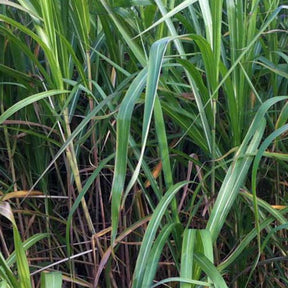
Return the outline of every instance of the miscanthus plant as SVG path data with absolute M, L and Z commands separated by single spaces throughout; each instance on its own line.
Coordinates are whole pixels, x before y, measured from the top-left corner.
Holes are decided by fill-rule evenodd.
M 0 142 L 1 146 L 0 175 L 0 287 L 167 287 L 287 287 L 287 159 L 286 137 L 288 128 L 287 61 L 287 7 L 285 1 L 183 0 L 32 0 L 0 1 Z

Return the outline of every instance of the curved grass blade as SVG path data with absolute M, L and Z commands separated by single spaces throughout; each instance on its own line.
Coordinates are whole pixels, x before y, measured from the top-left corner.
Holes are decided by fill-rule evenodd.
M 29 9 L 24 6 L 19 5 L 11 1 L 4 0 L 0 0 L 0 4 L 2 4 L 6 6 L 10 6 L 27 13 L 27 14 L 31 14 L 30 15 L 37 18 L 38 19 L 39 19 L 39 15 L 34 13 L 36 12 L 32 10 L 34 9 Z M 21 2 L 20 0 L 19 2 Z
M 267 20 L 255 36 L 248 44 L 239 56 L 233 63 L 230 68 L 222 79 L 215 91 L 213 93 L 211 97 L 213 98 L 216 94 L 220 88 L 225 82 L 230 75 L 234 70 L 235 68 L 253 46 L 261 36 L 262 34 L 267 28 L 276 18 L 280 12 L 280 11 L 284 9 L 288 9 L 288 5 L 281 5 L 271 13 L 271 14 Z
M 154 211 L 151 219 L 145 233 L 140 250 L 138 256 L 134 272 L 132 284 L 132 288 L 138 288 L 142 287 L 143 279 L 145 271 L 151 250 L 156 233 L 161 223 L 162 218 L 166 211 L 168 206 L 174 198 L 176 193 L 184 186 L 192 182 L 188 181 L 183 181 L 172 186 L 165 194 L 159 203 Z
M 238 194 L 240 188 L 248 172 L 248 170 L 252 162 L 251 155 L 255 155 L 259 144 L 262 138 L 265 127 L 265 115 L 269 108 L 280 101 L 287 99 L 285 96 L 279 96 L 268 100 L 262 104 L 258 110 L 242 143 L 238 151 L 235 156 L 234 160 L 228 171 L 220 189 L 219 193 L 206 228 L 210 230 L 213 242 L 217 239 L 219 233 L 223 225 L 232 205 Z
M 283 126 L 286 122 L 288 118 L 288 102 L 286 102 L 283 107 L 278 118 L 275 127 L 276 125 L 276 128 Z
M 153 44 L 151 48 L 148 65 L 145 99 L 144 116 L 142 130 L 142 146 L 140 155 L 139 160 L 132 177 L 126 189 L 126 192 L 130 190 L 134 184 L 139 174 L 141 166 L 147 140 L 154 107 L 160 74 L 162 66 L 164 54 L 166 50 L 168 43 L 174 38 L 166 37 L 168 38 L 161 39 Z
M 195 253 L 194 256 L 197 263 L 206 274 L 211 280 L 215 288 L 228 288 L 223 278 L 217 269 L 209 259 L 203 255 L 198 253 Z
M 217 238 L 229 212 L 239 192 L 239 190 L 244 181 L 247 174 L 252 161 L 251 153 L 255 153 L 258 146 L 262 138 L 264 132 L 265 126 L 265 118 L 263 121 L 259 123 L 259 129 L 255 131 L 255 134 L 251 141 L 250 145 L 244 151 L 244 147 L 240 148 L 237 152 L 241 152 L 241 157 L 237 156 L 229 168 L 227 173 L 222 184 L 217 198 L 211 214 L 207 224 L 207 228 L 211 233 L 212 241 L 215 242 Z
M 41 240 L 45 238 L 50 236 L 50 234 L 48 233 L 39 233 L 32 236 L 28 239 L 23 242 L 23 247 L 24 251 L 26 251 L 35 244 Z M 14 251 L 9 257 L 6 261 L 6 262 L 8 266 L 11 266 L 15 263 L 16 259 L 16 252 Z
M 122 103 L 121 117 L 119 120 L 118 118 L 119 126 L 117 124 L 117 135 L 126 134 L 122 141 L 117 137 L 117 147 L 115 172 L 113 180 L 112 188 L 112 233 L 111 241 L 114 242 L 117 233 L 120 205 L 124 183 L 127 159 L 126 158 L 128 146 L 128 134 L 127 123 L 129 129 L 130 125 L 126 120 L 126 113 L 131 119 L 131 114 L 133 110 L 127 108 L 133 108 L 137 95 L 141 93 L 144 88 L 145 81 L 140 79 L 147 73 L 143 69 L 141 77 L 137 76 L 137 82 L 136 78 L 129 89 L 125 98 L 127 97 L 127 102 Z M 139 160 L 131 179 L 127 186 L 126 191 L 130 191 L 136 181 L 140 171 L 144 154 L 154 107 L 160 74 L 162 66 L 164 54 L 168 44 L 174 37 L 168 37 L 155 42 L 152 46 L 149 58 L 147 76 L 147 80 L 145 98 L 144 116 L 142 130 L 142 146 Z M 134 97 L 130 96 L 131 92 Z
M 0 20 L 2 20 L 7 23 L 12 25 L 12 26 L 16 27 L 21 31 L 29 36 L 33 39 L 41 46 L 44 51 L 51 69 L 51 73 L 53 80 L 53 86 L 51 87 L 57 87 L 55 88 L 62 89 L 63 87 L 62 76 L 61 71 L 57 62 L 55 55 L 51 49 L 46 45 L 45 40 L 46 39 L 43 40 L 38 36 L 31 30 L 26 27 L 18 22 L 4 15 L 0 15 Z M 42 32 L 41 36 L 45 38 L 47 37 L 43 31 Z M 45 70 L 43 69 L 45 74 L 47 74 Z
M 0 277 L 1 281 L 7 281 L 5 282 L 9 284 L 9 287 L 18 287 L 19 285 L 19 284 L 14 274 L 11 270 L 7 262 L 3 256 L 1 252 L 0 253 Z
M 250 245 L 253 240 L 257 235 L 258 232 L 257 231 L 255 227 L 253 230 L 248 233 L 236 248 L 229 257 L 225 259 L 222 263 L 217 266 L 218 271 L 222 272 L 235 262 L 241 254 L 247 247 L 249 245 Z M 262 230 L 269 226 L 275 219 L 274 217 L 270 217 L 266 219 L 260 224 L 260 229 Z
M 124 39 L 131 50 L 134 54 L 137 59 L 142 66 L 145 67 L 147 62 L 143 53 L 136 43 L 131 38 L 125 28 L 117 18 L 114 14 L 114 13 L 111 9 L 107 4 L 105 0 L 100 0 L 100 1 L 108 13 L 114 23 Z
M 6 110 L 1 116 L 0 114 L 0 125 L 12 115 L 23 108 L 33 103 L 51 96 L 68 93 L 71 91 L 63 90 L 49 90 L 51 91 L 40 92 L 42 93 L 35 94 L 24 99 L 19 101 L 11 107 Z
M 151 250 L 151 252 L 149 258 L 147 262 L 147 267 L 144 274 L 142 288 L 147 287 L 147 288 L 151 287 L 154 278 L 157 271 L 158 265 L 159 260 L 164 246 L 167 242 L 166 242 L 172 231 L 175 227 L 175 226 L 180 224 L 174 223 L 170 224 L 168 224 L 164 226 L 157 238 Z
M 20 39 L 14 35 L 11 31 L 0 26 L 0 33 L 4 35 L 6 37 L 18 47 L 29 59 L 37 68 L 46 80 L 49 86 L 53 87 L 54 86 L 50 76 L 41 64 L 39 60 L 37 58 L 25 43 Z M 1 70 L 4 70 L 7 74 L 12 76 L 14 78 L 19 79 L 19 73 L 23 74 L 15 69 L 7 68 L 3 69 L 3 64 Z M 31 79 L 27 84 L 30 89 L 32 81 L 33 83 L 33 85 L 35 81 L 36 86 L 42 86 L 42 82 L 37 79 L 36 81 Z
M 287 219 L 282 215 L 283 210 L 281 211 L 279 211 L 275 209 L 269 204 L 265 201 L 259 198 L 257 198 L 257 201 L 258 205 L 270 214 L 278 221 L 283 224 L 287 222 Z M 252 203 L 253 203 L 253 194 L 246 192 L 240 192 L 242 196 L 243 196 L 247 199 Z M 285 212 L 285 209 L 284 210 Z
M 9 76 L 16 79 L 17 82 L 0 82 L 1 85 L 13 85 L 28 89 L 29 87 L 29 85 L 32 81 L 35 86 L 40 87 L 41 82 L 35 79 L 33 79 L 33 81 L 31 76 L 12 68 L 2 64 L 0 64 L 0 71 L 7 76 Z
M 134 80 L 130 86 L 121 104 L 118 115 L 117 120 L 117 128 L 116 151 L 115 168 L 111 191 L 112 199 L 112 242 L 114 242 L 117 233 L 119 214 L 121 200 L 126 174 L 128 146 L 129 135 L 131 120 L 133 109 L 137 99 L 139 98 L 145 86 L 147 77 L 147 69 L 143 69 Z
M 183 237 L 182 249 L 181 260 L 181 269 L 180 274 L 181 278 L 190 279 L 199 279 L 201 272 L 201 267 L 195 261 L 194 254 L 197 253 L 205 256 L 213 264 L 213 246 L 210 232 L 208 230 L 190 229 L 185 229 Z M 195 286 L 185 283 L 181 283 L 181 288 L 190 288 Z
M 188 0 L 181 2 L 181 3 L 166 14 L 152 25 L 143 31 L 139 34 L 136 36 L 138 37 L 142 35 L 155 27 L 173 16 L 187 7 L 198 1 L 199 0 Z
M 288 131 L 288 124 L 285 125 L 279 128 L 269 135 L 264 141 L 259 148 L 259 149 L 255 157 L 252 169 L 252 192 L 254 196 L 253 197 L 255 201 L 257 203 L 256 188 L 257 172 L 259 165 L 261 159 L 265 151 L 272 142 L 274 140 L 282 134 Z
M 259 259 L 260 258 L 261 248 L 260 228 L 259 217 L 258 205 L 256 191 L 257 172 L 259 165 L 260 161 L 265 151 L 274 139 L 275 139 L 288 130 L 288 124 L 285 125 L 279 128 L 267 137 L 261 145 L 255 157 L 252 169 L 252 186 L 253 202 L 254 206 L 255 222 L 257 233 L 258 252 L 258 256 L 254 263 L 253 268 L 251 271 L 250 275 L 252 275 L 253 270 L 255 269 Z
M 166 15 L 168 14 L 165 7 L 162 2 L 162 0 L 154 0 L 158 8 L 165 19 L 166 25 L 167 26 L 171 36 L 174 37 L 175 37 L 174 40 L 175 45 L 181 57 L 184 57 L 185 52 L 183 48 L 182 43 L 178 40 L 179 36 L 171 19 L 171 17 L 167 17 Z M 179 4 L 176 8 L 180 6 L 184 6 L 183 9 L 185 8 L 185 3 Z M 171 10 L 172 12 L 175 8 Z
M 274 233 L 278 231 L 286 229 L 286 231 L 288 227 L 288 223 L 286 223 L 281 225 L 280 225 L 272 229 L 266 237 L 263 242 L 261 246 L 261 251 L 265 251 L 264 250 L 271 237 L 273 237 Z
M 39 1 L 23 0 L 19 0 L 18 2 L 29 11 L 29 14 L 33 16 L 33 20 L 36 21 L 39 19 L 41 19 L 39 16 L 40 6 L 38 2 Z
M 211 287 L 214 285 L 212 284 L 207 282 L 195 280 L 188 279 L 181 277 L 172 277 L 160 281 L 156 284 L 150 287 L 152 288 L 157 287 L 164 284 L 171 282 L 179 282 L 181 284 L 189 284 L 191 287 L 191 284 L 199 286 L 207 287 Z

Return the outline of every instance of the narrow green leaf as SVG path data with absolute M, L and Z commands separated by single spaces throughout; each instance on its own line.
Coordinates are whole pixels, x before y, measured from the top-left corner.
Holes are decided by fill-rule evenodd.
M 59 272 L 42 272 L 41 275 L 41 288 L 61 288 L 62 286 L 62 274 Z
M 242 151 L 240 159 L 236 158 L 230 167 L 223 182 L 217 197 L 216 201 L 206 227 L 210 230 L 213 242 L 215 242 L 221 229 L 232 206 L 238 194 L 239 190 L 245 179 L 252 161 L 250 154 L 255 153 L 258 146 L 263 135 L 264 130 L 265 126 L 265 120 L 258 124 L 260 129 L 256 131 L 254 136 L 249 146 L 243 151 L 240 147 L 239 151 Z M 242 154 L 245 150 L 244 156 Z
M 20 286 L 22 288 L 31 288 L 30 274 L 29 267 L 27 259 L 21 238 L 17 228 L 12 209 L 11 208 L 9 203 L 0 201 L 0 214 L 7 218 L 12 224 L 13 226 L 13 231 L 14 243 L 17 267 Z M 5 261 L 2 257 L 1 261 L 4 269 L 7 274 L 8 272 L 8 276 L 11 282 L 15 281 L 14 280 L 13 276 L 11 279 L 11 276 L 10 269 L 6 268 L 8 267 L 8 261 Z M 3 263 L 4 260 L 5 263 Z
M 257 198 L 257 205 L 266 211 L 270 214 L 278 221 L 283 224 L 287 222 L 287 221 L 286 217 L 282 215 L 281 211 L 279 211 L 275 209 L 268 203 L 260 198 Z M 253 194 L 246 192 L 240 192 L 242 196 L 243 196 L 252 203 L 254 203 L 253 196 L 254 198 Z M 284 210 L 285 212 L 285 209 Z
M 201 254 L 195 253 L 195 255 L 194 256 L 196 261 L 201 268 L 211 280 L 215 288 L 228 288 L 223 278 L 219 272 L 213 264 L 208 258 Z
M 7 262 L 3 256 L 1 252 L 0 253 L 0 279 L 6 282 L 6 285 L 10 284 L 9 285 L 9 287 L 13 288 L 19 286 L 19 284 L 14 274 L 11 270 Z
M 256 225 L 258 245 L 259 255 L 258 257 L 260 257 L 261 244 L 260 233 L 259 213 L 258 210 L 258 201 L 257 197 L 256 190 L 257 172 L 260 161 L 265 151 L 274 139 L 275 139 L 288 130 L 288 124 L 287 124 L 275 130 L 272 134 L 271 134 L 267 137 L 261 145 L 255 157 L 252 169 L 252 190 L 254 207 L 255 221 L 255 225 Z M 256 265 L 259 259 L 258 258 L 255 262 L 254 268 L 256 268 Z
M 125 194 L 130 191 L 136 181 L 139 174 L 143 159 L 154 107 L 160 74 L 162 66 L 164 54 L 168 44 L 174 37 L 166 37 L 168 38 L 161 39 L 157 41 L 152 45 L 149 57 L 146 88 L 144 114 L 142 129 L 142 143 L 141 153 L 137 165 L 129 183 L 128 183 Z M 116 164 L 112 187 L 112 242 L 115 240 L 117 231 L 122 190 L 124 186 L 124 177 L 126 169 L 126 160 L 128 140 L 127 135 L 130 126 L 129 122 L 121 119 L 118 119 L 119 126 L 117 124 L 117 135 L 124 133 L 123 141 L 121 141 L 117 138 Z M 124 119 L 128 119 L 124 116 L 127 114 L 130 119 L 132 111 L 131 107 L 133 108 L 135 100 L 134 98 L 143 90 L 145 82 L 143 78 L 138 84 L 138 77 L 141 79 L 138 74 L 137 79 L 137 83 L 134 79 L 132 90 L 129 86 L 129 95 L 127 91 L 127 102 L 122 103 Z M 130 95 L 132 91 L 134 96 L 132 99 Z M 129 105 L 130 100 L 132 105 Z M 143 73 L 142 78 L 144 75 L 144 70 Z M 128 129 L 126 128 L 128 123 Z
M 20 286 L 22 288 L 30 288 L 32 287 L 30 277 L 29 265 L 28 262 L 20 235 L 16 226 L 17 225 L 13 225 L 13 232 L 15 251 L 16 257 L 16 261 L 19 278 Z
M 199 0 L 199 4 L 201 9 L 202 14 L 205 25 L 206 37 L 207 40 L 210 45 L 210 46 L 213 51 L 213 39 L 214 41 L 216 40 L 215 37 L 217 35 L 213 35 L 213 29 L 215 24 L 214 22 L 212 26 L 212 17 L 209 2 L 208 0 Z M 212 4 L 213 6 L 215 2 L 219 2 L 218 1 L 213 1 Z M 220 13 L 222 13 L 222 9 L 220 7 Z
M 157 97 L 156 96 L 154 111 L 155 124 L 158 142 L 159 144 L 159 148 L 162 164 L 164 177 L 167 189 L 173 184 L 173 179 L 170 161 L 169 149 L 167 141 L 167 136 L 163 114 L 159 98 Z
M 22 6 L 15 3 L 11 1 L 5 0 L 0 0 L 0 4 L 1 4 L 13 7 L 17 9 L 25 12 L 29 14 L 37 19 L 39 19 L 39 16 L 35 10 L 34 10 L 32 5 L 29 6 L 23 5 Z M 23 3 L 24 1 L 19 0 L 18 2 Z
M 163 248 L 166 243 L 167 245 L 167 240 L 175 226 L 180 224 L 174 223 L 170 224 L 165 225 L 163 228 L 155 241 L 151 250 L 150 255 L 147 261 L 147 267 L 144 274 L 142 288 L 150 288 L 153 282 L 153 280 L 157 271 L 158 265 L 159 260 L 162 253 Z
M 205 229 L 200 229 L 202 230 L 197 230 L 199 240 L 201 241 L 201 253 L 209 259 L 212 263 L 214 262 L 213 245 L 211 235 L 209 230 Z M 199 251 L 198 249 L 197 253 Z
M 119 112 L 117 119 L 117 130 L 115 168 L 111 191 L 112 199 L 112 240 L 116 240 L 115 239 L 117 232 L 120 205 L 126 174 L 128 146 L 129 133 L 131 120 L 133 109 L 137 99 L 139 98 L 145 86 L 147 77 L 147 69 L 143 69 L 134 80 L 130 86 L 122 102 L 120 107 Z
M 50 234 L 48 233 L 39 233 L 32 236 L 23 242 L 23 248 L 25 252 L 31 247 L 38 242 L 43 239 L 50 236 Z M 7 260 L 7 265 L 9 266 L 11 266 L 15 263 L 16 259 L 16 251 L 14 251 L 9 257 Z
M 161 70 L 163 61 L 164 54 L 168 44 L 173 38 L 167 38 L 159 40 L 152 45 L 149 57 L 146 88 L 145 99 L 144 115 L 142 129 L 142 144 L 140 157 L 137 165 L 129 183 L 125 191 L 130 191 L 136 180 L 139 174 L 146 146 L 146 142 L 147 142 L 150 125 L 152 118 L 158 85 Z
M 51 96 L 68 93 L 70 92 L 66 90 L 49 90 L 51 91 L 40 92 L 42 93 L 35 94 L 24 99 L 18 102 L 11 107 L 6 110 L 1 116 L 0 114 L 0 125 L 12 115 L 23 108 L 33 103 Z
M 155 27 L 173 16 L 187 7 L 198 1 L 199 0 L 186 0 L 182 2 L 161 18 L 152 25 L 143 31 L 139 34 L 136 36 L 138 37 L 142 35 Z
M 196 234 L 197 230 L 195 229 L 186 229 L 184 230 L 181 256 L 181 266 L 180 277 L 186 279 L 191 279 L 191 281 L 194 277 L 193 272 L 194 252 L 194 248 L 196 240 Z M 181 283 L 180 287 L 183 288 L 189 288 L 193 287 L 193 285 L 186 283 Z
M 143 53 L 135 42 L 130 36 L 128 33 L 128 32 L 114 14 L 114 13 L 111 9 L 107 4 L 105 0 L 100 0 L 102 4 L 105 8 L 109 15 L 121 34 L 124 39 L 129 47 L 136 57 L 141 65 L 144 67 L 146 66 L 146 60 L 144 55 L 143 54 Z
M 150 287 L 152 288 L 157 287 L 164 284 L 171 282 L 180 282 L 180 284 L 185 284 L 183 283 L 196 285 L 198 286 L 211 287 L 214 285 L 212 284 L 207 282 L 195 280 L 188 279 L 181 277 L 172 277 L 160 281 Z
M 223 272 L 236 261 L 243 251 L 250 245 L 253 240 L 257 235 L 257 231 L 255 227 L 254 229 L 249 232 L 241 241 L 239 244 L 231 254 L 231 255 L 227 258 L 221 263 L 217 266 L 218 271 Z M 262 230 L 269 226 L 275 219 L 274 217 L 270 217 L 266 219 L 260 224 L 260 229 Z
M 50 66 L 49 66 L 51 70 L 51 74 L 54 81 L 52 86 L 62 90 L 63 86 L 62 79 L 62 75 L 57 58 L 55 54 L 47 44 L 47 36 L 43 30 L 39 26 L 40 36 L 44 39 L 42 39 L 38 36 L 31 30 L 26 27 L 13 19 L 10 18 L 4 15 L 0 15 L 0 20 L 2 20 L 5 22 L 10 24 L 26 34 L 36 41 L 42 48 L 44 51 Z M 45 74 L 47 74 L 45 70 L 44 69 Z
M 271 106 L 280 101 L 287 99 L 287 97 L 279 96 L 268 100 L 262 104 L 258 110 L 250 127 L 238 151 L 235 156 L 234 160 L 227 173 L 220 190 L 208 222 L 206 228 L 210 230 L 213 242 L 215 241 L 223 225 L 232 205 L 238 194 L 240 188 L 248 172 L 248 170 L 252 162 L 251 155 L 255 155 L 263 134 L 265 127 L 265 114 Z
M 159 203 L 154 211 L 151 219 L 145 233 L 140 250 L 138 256 L 133 276 L 132 287 L 134 288 L 138 288 L 142 287 L 143 279 L 147 263 L 156 233 L 161 223 L 162 218 L 166 211 L 168 206 L 174 198 L 176 193 L 184 186 L 191 182 L 185 181 L 176 184 L 171 187 L 165 194 Z
M 269 233 L 265 238 L 261 246 L 261 252 L 262 250 L 263 252 L 266 247 L 268 243 L 271 238 L 275 233 L 276 232 L 282 230 L 287 230 L 288 226 L 288 223 L 287 223 L 280 225 L 272 229 Z

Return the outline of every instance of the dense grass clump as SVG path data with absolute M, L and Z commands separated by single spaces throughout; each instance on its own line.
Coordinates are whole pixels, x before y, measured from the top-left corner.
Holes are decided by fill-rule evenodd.
M 0 2 L 0 215 L 0 287 L 134 287 L 218 287 L 287 287 L 287 166 L 288 97 L 287 48 L 287 7 L 285 1 L 183 0 L 81 0 L 9 0 Z

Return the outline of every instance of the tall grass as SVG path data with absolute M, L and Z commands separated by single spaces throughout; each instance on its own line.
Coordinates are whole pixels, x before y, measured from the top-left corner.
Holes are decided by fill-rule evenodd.
M 0 284 L 4 287 L 46 287 L 66 285 L 73 287 L 156 287 L 162 285 L 173 287 L 286 287 L 286 195 L 287 73 L 286 5 L 280 1 L 189 0 L 121 1 L 18 0 L 14 1 L 0 1 L 0 94 L 1 104 L 0 127 L 1 131 L 0 202 L 1 225 Z

